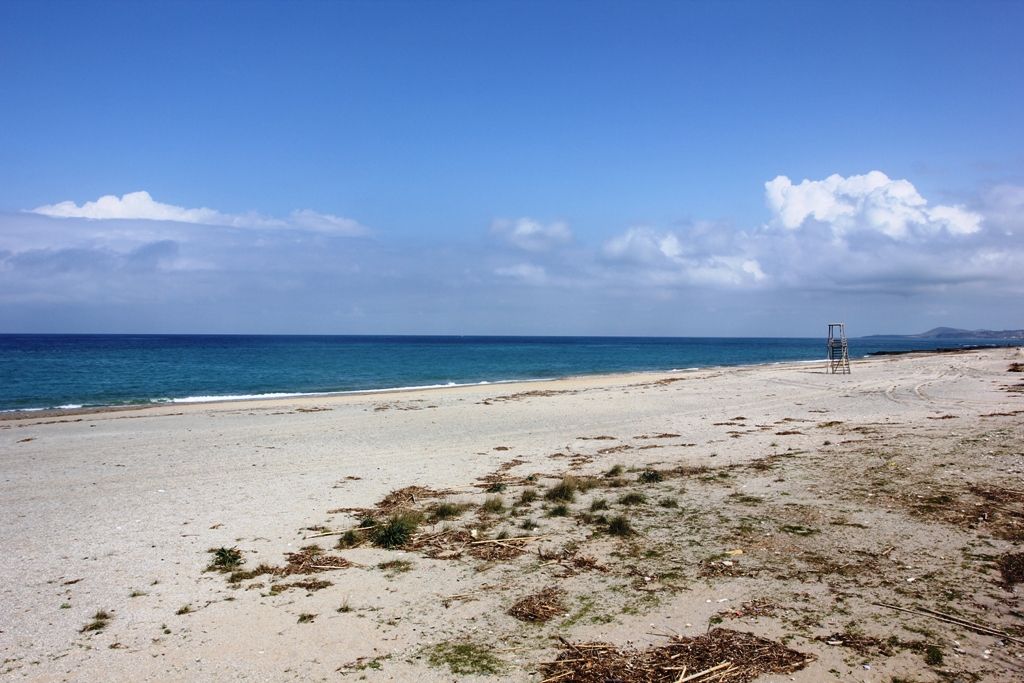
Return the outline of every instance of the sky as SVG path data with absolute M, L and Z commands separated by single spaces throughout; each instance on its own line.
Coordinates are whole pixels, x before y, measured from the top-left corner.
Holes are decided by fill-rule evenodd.
M 0 332 L 823 336 L 827 322 L 844 320 L 851 335 L 918 332 L 937 327 L 1024 329 L 1024 2 L 626 2 L 576 1 L 260 2 L 62 2 L 8 0 L 0 4 Z

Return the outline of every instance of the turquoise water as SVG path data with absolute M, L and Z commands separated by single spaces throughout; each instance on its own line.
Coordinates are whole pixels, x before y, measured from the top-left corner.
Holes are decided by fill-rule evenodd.
M 196 401 L 216 398 L 375 390 L 392 388 L 538 379 L 590 374 L 651 370 L 675 370 L 710 366 L 817 360 L 825 358 L 825 339 L 741 338 L 468 337 L 364 336 L 132 335 L 8 335 L 0 335 L 0 410 L 11 410 Z M 874 352 L 936 348 L 936 341 L 851 339 L 851 358 Z M 988 339 L 978 344 L 998 344 Z

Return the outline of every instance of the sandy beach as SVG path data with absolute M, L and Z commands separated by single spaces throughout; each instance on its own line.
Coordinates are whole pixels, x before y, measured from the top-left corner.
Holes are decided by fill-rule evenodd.
M 4 549 L 0 562 L 0 674 L 11 680 L 53 681 L 318 680 L 586 680 L 585 665 L 609 665 L 612 650 L 579 646 L 599 642 L 630 650 L 642 662 L 647 648 L 706 647 L 747 632 L 777 645 L 778 656 L 757 664 L 730 655 L 721 681 L 1020 681 L 1024 674 L 1024 556 L 1024 396 L 1024 374 L 1007 371 L 1024 353 L 1007 348 L 950 354 L 917 354 L 854 361 L 851 375 L 828 375 L 822 363 L 726 368 L 374 394 L 156 407 L 65 415 L 18 414 L 0 421 Z M 382 533 L 397 518 L 409 523 L 392 549 Z

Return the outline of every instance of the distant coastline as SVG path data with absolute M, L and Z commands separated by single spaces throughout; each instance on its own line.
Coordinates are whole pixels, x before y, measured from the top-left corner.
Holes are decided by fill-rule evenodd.
M 989 330 L 985 329 L 973 330 L 945 327 L 937 327 L 922 333 L 904 335 L 892 334 L 867 335 L 859 338 L 864 339 L 895 340 L 976 340 L 991 339 L 1004 341 L 1009 340 L 1024 340 L 1024 329 L 1004 330 Z

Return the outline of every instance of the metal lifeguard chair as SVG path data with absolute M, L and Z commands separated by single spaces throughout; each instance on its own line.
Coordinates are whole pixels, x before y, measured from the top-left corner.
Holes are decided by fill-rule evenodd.
M 828 332 L 827 347 L 829 372 L 832 374 L 850 374 L 850 368 L 848 352 L 848 344 L 845 332 L 845 323 L 840 322 L 828 324 Z

